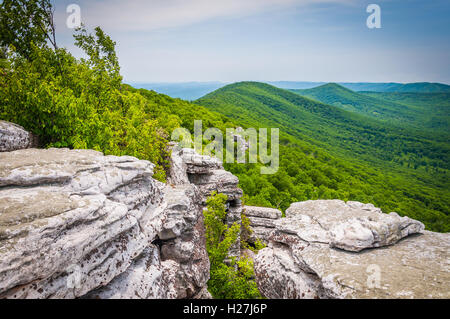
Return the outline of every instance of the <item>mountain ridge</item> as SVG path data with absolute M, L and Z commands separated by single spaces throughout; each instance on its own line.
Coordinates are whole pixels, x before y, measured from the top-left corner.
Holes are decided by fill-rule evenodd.
M 127 82 L 132 86 L 139 89 L 141 88 L 155 91 L 159 93 L 165 94 L 174 98 L 179 98 L 192 101 L 198 99 L 207 94 L 227 85 L 232 84 L 232 82 L 208 81 L 209 82 L 194 81 L 190 82 Z M 410 90 L 413 92 L 421 92 L 424 90 L 434 90 L 431 92 L 450 92 L 450 86 L 442 83 L 423 82 L 413 83 L 391 83 L 347 82 L 336 82 L 340 85 L 352 90 L 357 91 L 386 92 L 395 92 L 396 89 L 407 92 Z M 327 82 L 286 81 L 259 81 L 262 83 L 266 83 L 282 89 L 308 89 L 317 87 L 329 83 Z
M 412 128 L 440 130 L 448 131 L 449 123 L 442 120 L 442 118 L 447 116 L 448 110 L 444 105 L 449 105 L 448 100 L 447 93 L 418 93 L 386 92 L 370 92 L 366 91 L 356 92 L 335 83 L 329 83 L 312 89 L 298 90 L 290 90 L 290 91 L 326 104 L 332 105 L 343 109 L 365 115 L 397 125 L 403 126 L 408 125 Z M 410 96 L 413 95 L 420 100 L 426 98 L 433 99 L 434 104 L 430 104 L 426 107 L 418 103 L 411 102 L 411 98 L 407 103 L 401 100 L 400 96 Z M 393 94 L 397 96 L 397 99 L 392 98 Z
M 299 167 L 306 167 L 302 158 L 317 157 L 320 166 L 332 159 L 334 167 L 340 167 L 345 162 L 355 166 L 344 171 L 365 177 L 357 182 L 346 182 L 355 185 L 370 180 L 373 188 L 381 182 L 380 186 L 391 195 L 396 194 L 398 200 L 407 202 L 418 200 L 431 204 L 430 198 L 437 205 L 436 196 L 443 202 L 432 209 L 442 212 L 441 219 L 449 212 L 448 205 L 450 201 L 448 178 L 448 144 L 443 141 L 437 141 L 424 133 L 390 125 L 357 113 L 351 112 L 304 97 L 290 91 L 277 88 L 265 83 L 247 81 L 231 84 L 215 91 L 194 102 L 230 118 L 235 122 L 248 127 L 275 127 L 280 129 L 280 144 L 281 166 L 285 165 L 272 181 L 283 191 L 283 187 L 277 179 L 284 179 L 283 175 L 287 173 L 292 165 L 292 174 L 298 174 Z M 240 179 L 245 192 L 252 195 L 252 181 L 248 179 L 252 172 L 231 168 Z M 404 212 L 403 204 L 395 205 L 386 210 Z M 326 179 L 336 174 L 323 168 L 319 169 L 325 173 Z M 409 211 L 415 211 L 414 206 L 407 204 Z M 328 195 L 319 195 L 319 198 L 329 198 Z M 377 183 L 371 178 L 377 176 Z M 380 189 L 376 192 L 382 193 L 385 191 Z M 363 203 L 366 199 L 357 199 Z M 378 201 L 371 198 L 369 202 Z M 327 187 L 335 187 L 327 183 Z

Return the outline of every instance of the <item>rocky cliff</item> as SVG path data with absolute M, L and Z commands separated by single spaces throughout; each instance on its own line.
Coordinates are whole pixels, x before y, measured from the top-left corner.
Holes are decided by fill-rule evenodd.
M 193 149 L 186 148 L 182 149 L 172 145 L 171 168 L 169 179 L 169 183 L 178 184 L 183 184 L 190 183 L 196 185 L 200 192 L 201 198 L 201 203 L 205 208 L 207 197 L 213 192 L 221 193 L 227 195 L 228 199 L 226 203 L 227 207 L 227 218 L 226 223 L 230 226 L 234 223 L 241 224 L 242 202 L 241 203 L 242 191 L 238 186 L 239 181 L 237 177 L 224 169 L 222 164 L 215 158 L 209 156 L 205 156 L 195 153 Z M 238 257 L 240 254 L 240 237 L 231 248 L 229 253 L 230 257 Z
M 229 222 L 240 221 L 242 191 L 237 188 L 238 179 L 224 170 L 216 159 L 197 155 L 191 149 L 174 150 L 172 158 L 173 163 L 168 185 L 152 179 L 153 163 L 130 157 L 105 156 L 99 152 L 87 150 L 49 149 L 25 149 L 34 145 L 33 136 L 14 124 L 3 122 L 1 127 L 0 144 L 5 146 L 0 154 L 0 298 L 211 298 L 205 286 L 209 278 L 209 261 L 205 246 L 203 211 L 206 198 L 212 190 L 225 193 L 229 196 Z M 238 245 L 232 254 L 239 255 Z
M 244 206 L 243 211 L 244 215 L 249 219 L 251 230 L 251 234 L 248 235 L 247 241 L 252 244 L 259 240 L 266 245 L 269 241 L 270 235 L 275 227 L 275 221 L 282 217 L 282 213 L 280 210 L 271 208 L 250 206 Z
M 153 163 L 130 157 L 105 156 L 99 152 L 87 150 L 49 149 L 31 149 L 37 145 L 37 139 L 18 125 L 0 121 L 0 218 L 0 298 L 211 298 L 205 286 L 209 278 L 209 261 L 205 245 L 203 214 L 207 198 L 213 190 L 227 195 L 227 223 L 241 222 L 241 190 L 237 187 L 238 179 L 224 169 L 217 159 L 196 154 L 192 149 L 180 149 L 173 145 L 171 169 L 167 185 L 153 179 Z M 240 256 L 239 240 L 230 251 L 230 256 Z
M 210 275 L 203 269 L 208 269 L 209 263 L 204 244 L 202 210 L 199 204 L 199 192 L 193 184 L 167 186 L 152 178 L 153 164 L 130 157 L 103 156 L 100 152 L 85 150 L 51 149 L 46 150 L 28 149 L 1 153 L 0 162 L 0 296 L 6 298 L 69 298 L 87 296 L 97 297 L 146 298 L 175 298 L 194 297 L 204 289 Z

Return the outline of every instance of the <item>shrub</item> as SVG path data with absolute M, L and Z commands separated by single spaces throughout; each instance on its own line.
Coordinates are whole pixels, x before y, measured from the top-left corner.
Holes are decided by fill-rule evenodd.
M 225 225 L 226 210 L 225 205 L 227 199 L 227 195 L 214 193 L 207 199 L 207 208 L 204 212 L 206 235 L 206 245 L 211 265 L 210 268 L 210 279 L 208 282 L 208 289 L 214 298 L 237 299 L 253 299 L 261 297 L 256 285 L 253 265 L 253 261 L 247 257 L 233 258 L 226 264 L 230 247 L 237 241 L 240 230 L 240 225 L 236 223 L 230 226 Z

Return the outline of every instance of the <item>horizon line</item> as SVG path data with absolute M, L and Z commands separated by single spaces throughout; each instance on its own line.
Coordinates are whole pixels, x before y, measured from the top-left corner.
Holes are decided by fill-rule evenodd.
M 419 84 L 423 83 L 436 84 L 441 84 L 450 86 L 450 82 L 445 83 L 445 82 L 426 81 L 406 82 L 396 82 L 394 81 L 386 82 L 354 81 L 316 81 L 294 80 L 248 80 L 226 81 L 219 81 L 215 80 L 203 81 L 163 81 L 159 82 L 155 81 L 131 81 L 125 80 L 122 82 L 129 84 L 180 84 L 195 83 L 202 84 L 211 83 L 230 84 L 244 82 L 249 82 L 272 83 L 282 82 L 289 83 L 328 83 L 346 83 L 359 84 L 363 83 L 368 84 L 403 84 L 401 85 L 410 84 Z

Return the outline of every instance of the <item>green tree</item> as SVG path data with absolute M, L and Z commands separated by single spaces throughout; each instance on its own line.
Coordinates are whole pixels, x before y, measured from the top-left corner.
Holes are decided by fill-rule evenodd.
M 9 65 L 7 58 L 7 49 L 4 47 L 0 47 L 0 69 L 4 69 L 8 67 Z
M 120 68 L 117 55 L 116 56 L 115 47 L 116 43 L 107 35 L 104 32 L 100 27 L 96 27 L 94 35 L 87 33 L 86 28 L 79 28 L 74 36 L 76 41 L 75 44 L 85 52 L 89 58 L 86 62 L 92 70 L 94 70 L 95 75 L 102 78 L 108 78 L 113 80 L 113 82 L 108 84 L 117 88 L 121 86 L 122 78 L 120 75 Z
M 243 257 L 239 259 L 233 258 L 228 263 L 226 261 L 230 247 L 236 242 L 240 231 L 240 225 L 236 223 L 229 227 L 224 222 L 227 213 L 225 207 L 227 196 L 223 194 L 217 194 L 215 191 L 207 200 L 207 208 L 204 212 L 204 219 L 206 234 L 206 246 L 210 261 L 210 279 L 208 282 L 208 289 L 214 298 L 238 299 L 255 298 L 261 298 L 254 277 L 253 261 L 249 258 Z
M 57 49 L 55 24 L 54 23 L 54 10 L 49 0 L 5 0 L 0 5 L 0 46 L 7 47 L 13 46 L 16 52 L 30 60 L 33 50 L 32 45 L 40 47 L 47 46 L 47 41 L 51 43 L 55 50 Z

